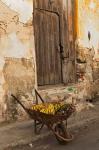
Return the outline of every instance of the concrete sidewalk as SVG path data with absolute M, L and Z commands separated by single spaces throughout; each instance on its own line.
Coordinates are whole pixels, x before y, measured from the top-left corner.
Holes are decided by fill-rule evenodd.
M 47 128 L 44 128 L 41 133 L 40 135 L 35 135 L 33 131 L 33 121 L 31 120 L 27 120 L 29 121 L 25 121 L 17 123 L 10 124 L 0 127 L 0 150 L 2 150 L 10 146 L 12 147 L 17 145 L 28 144 L 34 141 L 45 137 L 46 135 L 47 137 L 50 133 Z M 80 128 L 78 127 L 82 126 L 87 123 L 92 121 L 93 120 L 99 119 L 99 102 L 95 104 L 95 107 L 89 110 L 83 111 L 79 113 L 74 114 L 69 120 L 68 122 L 69 124 L 69 128 Z

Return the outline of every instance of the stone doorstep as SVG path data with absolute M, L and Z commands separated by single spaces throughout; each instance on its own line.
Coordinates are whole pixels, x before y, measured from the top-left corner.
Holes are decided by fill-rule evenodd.
M 19 145 L 31 144 L 33 142 L 37 140 L 39 140 L 48 136 L 53 133 L 49 132 L 45 127 L 43 130 L 40 135 L 35 135 L 32 133 L 31 136 L 29 134 L 32 132 L 32 128 L 33 121 L 24 121 L 26 122 L 18 123 L 17 123 L 9 125 L 8 124 L 8 130 L 7 128 L 7 127 L 3 127 L 1 128 L 0 131 L 3 137 L 3 132 L 9 130 L 9 134 L 12 130 L 16 130 L 15 134 L 17 135 L 17 132 L 19 132 L 19 135 L 20 137 L 23 131 L 25 136 L 23 140 L 23 138 L 19 139 L 14 135 L 14 138 L 16 138 L 11 141 L 13 142 L 8 143 L 6 142 L 1 145 L 0 146 L 0 150 L 2 150 L 8 147 L 13 147 Z M 86 116 L 87 111 L 80 112 L 82 113 L 80 114 L 76 114 L 79 116 L 74 115 L 72 116 L 70 122 L 69 120 L 69 124 L 68 128 L 71 130 L 73 129 L 74 131 L 87 124 L 87 125 L 91 123 L 93 121 L 99 119 L 98 117 L 99 115 L 99 105 L 97 105 L 97 109 L 89 110 L 88 109 L 88 113 Z M 8 139 L 12 137 L 13 139 L 13 136 L 11 135 L 7 135 L 6 133 L 6 135 Z M 28 131 L 31 127 L 31 132 L 29 131 Z M 27 135 L 29 135 L 29 136 L 28 138 Z M 23 130 L 22 132 L 20 131 Z M 2 130 L 2 129 L 3 128 L 3 131 Z
M 71 86 L 76 87 L 78 85 L 76 84 L 72 84 L 68 85 L 63 85 L 49 86 L 39 87 L 38 90 L 40 93 L 46 93 L 46 92 L 50 94 L 58 93 L 58 92 L 62 93 L 63 91 L 66 92 L 68 87 L 73 87 Z
M 59 87 L 59 86 L 54 87 L 52 86 L 48 88 L 43 89 L 39 89 L 38 91 L 42 98 L 46 101 L 51 101 L 49 100 L 53 101 L 57 101 L 58 99 L 58 102 L 60 98 L 60 100 L 63 99 L 65 97 L 66 97 L 70 96 L 73 92 L 68 91 L 68 88 L 71 87 L 76 88 L 77 86 L 77 84 L 72 84 L 74 85 L 62 86 Z

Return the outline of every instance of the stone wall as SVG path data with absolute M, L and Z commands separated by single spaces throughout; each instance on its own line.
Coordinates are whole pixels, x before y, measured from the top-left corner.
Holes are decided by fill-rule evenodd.
M 77 56 L 76 60 L 77 64 L 77 77 L 78 83 L 81 83 L 82 85 L 82 92 L 83 90 L 85 91 L 83 96 L 87 98 L 84 98 L 84 100 L 87 99 L 91 99 L 93 98 L 98 94 L 99 90 L 98 83 L 99 85 L 99 73 L 98 75 L 99 69 L 98 62 L 94 61 L 94 55 L 95 53 L 93 48 L 88 48 L 80 47 L 80 45 L 77 49 Z

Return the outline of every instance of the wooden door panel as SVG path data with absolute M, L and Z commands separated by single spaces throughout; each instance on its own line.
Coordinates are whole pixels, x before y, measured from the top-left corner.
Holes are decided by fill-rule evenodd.
M 35 34 L 36 50 L 37 68 L 38 81 L 39 85 L 56 84 L 61 83 L 61 63 L 60 54 L 58 50 L 59 44 L 59 21 L 57 15 L 54 14 L 49 12 L 43 11 L 35 10 L 35 18 L 36 16 L 35 23 Z

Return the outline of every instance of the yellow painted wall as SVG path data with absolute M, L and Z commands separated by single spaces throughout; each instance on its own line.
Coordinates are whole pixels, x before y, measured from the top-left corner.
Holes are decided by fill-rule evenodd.
M 91 47 L 93 46 L 95 50 L 95 58 L 99 58 L 99 1 L 97 0 L 78 0 L 78 40 L 80 45 L 84 47 Z M 91 35 L 91 40 L 89 43 L 88 38 L 88 31 L 90 31 Z

